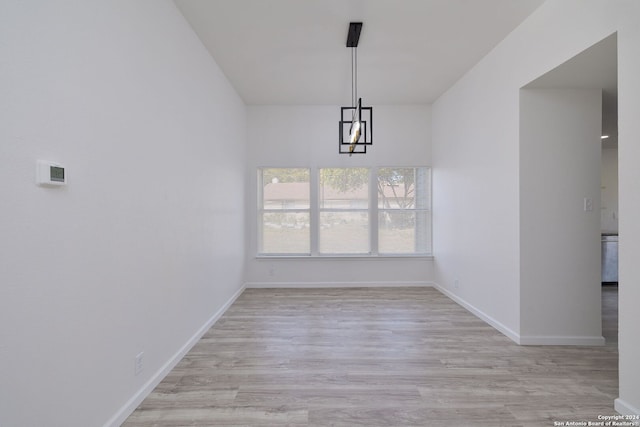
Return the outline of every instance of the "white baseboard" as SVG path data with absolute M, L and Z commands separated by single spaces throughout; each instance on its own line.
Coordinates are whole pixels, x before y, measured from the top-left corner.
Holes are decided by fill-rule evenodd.
M 246 287 L 243 286 L 200 328 L 144 385 L 140 390 L 131 397 L 121 409 L 117 411 L 115 415 L 104 424 L 105 427 L 116 427 L 120 426 L 153 390 L 180 361 L 200 339 L 215 323 L 242 293 Z
M 520 345 L 552 345 L 573 346 L 601 346 L 605 345 L 605 339 L 601 336 L 532 336 L 520 335 Z
M 409 281 L 401 282 L 395 281 L 391 282 L 373 282 L 369 281 L 357 282 L 301 282 L 297 281 L 295 282 L 249 282 L 245 283 L 245 288 L 342 288 L 365 287 L 433 287 L 435 283 L 424 281 Z
M 564 345 L 587 346 L 600 346 L 605 345 L 605 339 L 601 336 L 531 336 L 521 335 L 477 308 L 466 301 L 437 284 L 434 285 L 438 290 L 463 307 L 499 331 L 519 345 Z
M 505 325 L 485 313 L 456 295 L 445 289 L 443 287 L 436 283 L 434 287 L 461 306 L 487 323 L 509 338 L 516 343 L 520 345 L 520 335 Z
M 634 407 L 626 402 L 619 398 L 618 398 L 614 400 L 614 409 L 619 413 L 625 415 L 640 415 L 640 409 L 635 407 Z

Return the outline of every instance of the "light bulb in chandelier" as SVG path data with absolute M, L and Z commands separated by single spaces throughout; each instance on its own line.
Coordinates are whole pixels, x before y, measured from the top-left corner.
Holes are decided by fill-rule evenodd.
M 350 134 L 350 143 L 355 144 L 353 143 L 357 143 L 360 139 L 361 133 L 361 123 L 360 121 L 356 119 L 352 124 L 351 126 L 349 136 Z
M 361 112 L 360 113 L 361 100 L 358 100 L 358 104 L 355 108 L 353 112 L 350 130 L 349 133 L 349 140 L 350 144 L 349 149 L 349 155 L 352 155 L 361 136 L 361 131 L 362 125 L 360 120 Z
M 356 145 L 360 138 L 361 134 L 361 125 L 360 121 L 354 121 L 356 122 L 352 123 L 350 134 L 350 141 L 351 145 L 349 147 L 349 152 L 350 156 L 354 152 Z

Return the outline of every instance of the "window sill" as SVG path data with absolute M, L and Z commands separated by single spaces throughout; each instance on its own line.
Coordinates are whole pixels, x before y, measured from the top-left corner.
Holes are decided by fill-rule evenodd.
M 256 255 L 255 260 L 307 260 L 320 261 L 324 260 L 335 261 L 360 261 L 383 260 L 430 260 L 434 259 L 433 255 L 428 255 L 424 254 L 416 255 L 405 254 L 399 255 L 390 255 L 387 254 L 383 255 Z

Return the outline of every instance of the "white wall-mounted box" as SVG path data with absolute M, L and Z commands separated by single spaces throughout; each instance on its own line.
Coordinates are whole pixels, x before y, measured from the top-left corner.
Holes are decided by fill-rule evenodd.
M 48 161 L 38 160 L 36 170 L 36 184 L 43 186 L 61 186 L 67 184 L 67 178 L 64 166 L 53 162 Z

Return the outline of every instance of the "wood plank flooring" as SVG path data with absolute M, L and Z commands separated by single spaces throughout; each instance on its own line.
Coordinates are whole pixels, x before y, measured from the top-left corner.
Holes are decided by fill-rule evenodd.
M 555 421 L 597 421 L 597 415 L 614 415 L 613 400 L 618 396 L 617 337 L 603 347 L 549 347 L 519 346 L 432 288 L 350 288 L 346 289 L 247 289 L 176 367 L 123 424 L 128 427 L 172 426 L 553 426 Z M 609 322 L 605 332 L 617 335 L 611 317 L 603 316 Z M 617 298 L 603 298 L 605 304 L 617 303 Z

